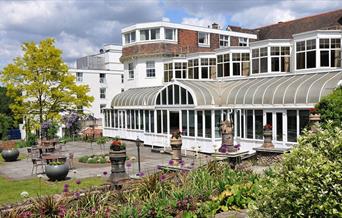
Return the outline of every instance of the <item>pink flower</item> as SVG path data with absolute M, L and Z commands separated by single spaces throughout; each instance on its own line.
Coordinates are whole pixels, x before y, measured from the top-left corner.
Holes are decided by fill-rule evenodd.
M 108 174 L 107 171 L 104 171 L 103 174 L 105 176 Z
M 81 180 L 79 179 L 78 180 L 77 178 L 76 183 L 78 186 L 81 182 Z

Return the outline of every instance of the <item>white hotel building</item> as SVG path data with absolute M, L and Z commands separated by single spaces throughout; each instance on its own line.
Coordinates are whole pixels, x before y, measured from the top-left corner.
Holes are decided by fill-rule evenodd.
M 273 142 L 277 148 L 292 146 L 303 129 L 308 123 L 309 110 L 324 96 L 328 94 L 341 83 L 342 77 L 341 58 L 342 20 L 342 9 L 333 12 L 307 17 L 292 21 L 280 23 L 251 30 L 230 26 L 222 30 L 215 24 L 210 28 L 164 22 L 142 23 L 122 29 L 123 50 L 120 60 L 124 65 L 124 92 L 117 94 L 121 88 L 114 84 L 108 83 L 108 102 L 104 111 L 104 136 L 119 136 L 126 139 L 135 140 L 138 136 L 146 144 L 157 146 L 169 146 L 169 135 L 178 128 L 183 132 L 183 149 L 191 150 L 201 148 L 201 152 L 214 152 L 214 145 L 220 146 L 221 140 L 219 125 L 222 120 L 229 119 L 234 122 L 234 143 L 241 143 L 241 150 L 250 150 L 261 145 L 263 141 L 263 125 L 272 124 Z M 109 92 L 109 88 L 116 89 Z

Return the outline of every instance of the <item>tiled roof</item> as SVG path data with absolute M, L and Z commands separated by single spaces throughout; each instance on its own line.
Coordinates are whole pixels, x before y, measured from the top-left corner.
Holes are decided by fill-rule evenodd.
M 342 9 L 334 11 L 325 13 L 306 17 L 290 21 L 284 22 L 280 22 L 280 23 L 258 28 L 254 30 L 258 36 L 258 40 L 273 39 L 288 39 L 292 38 L 292 35 L 295 34 L 316 30 L 338 29 L 342 29 Z

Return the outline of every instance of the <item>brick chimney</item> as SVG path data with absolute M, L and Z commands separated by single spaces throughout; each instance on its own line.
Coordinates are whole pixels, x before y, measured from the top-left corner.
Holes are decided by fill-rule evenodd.
M 214 22 L 213 24 L 212 22 L 212 29 L 219 29 L 219 25 L 218 24 Z

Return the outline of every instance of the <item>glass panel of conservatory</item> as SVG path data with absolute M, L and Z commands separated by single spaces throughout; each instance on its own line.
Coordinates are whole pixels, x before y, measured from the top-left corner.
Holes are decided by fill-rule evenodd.
M 189 136 L 195 136 L 195 115 L 193 110 L 189 110 Z
M 163 133 L 166 134 L 167 134 L 167 111 L 165 110 L 164 109 L 162 114 L 163 120 Z
M 287 110 L 287 141 L 290 142 L 296 142 L 297 140 L 297 111 L 295 110 Z
M 220 128 L 221 120 L 221 110 L 215 110 L 215 136 L 216 138 L 220 138 L 221 136 Z
M 299 133 L 301 134 L 305 127 L 307 127 L 309 123 L 309 110 L 299 110 L 299 121 L 300 129 Z
M 148 132 L 150 131 L 149 126 L 149 111 L 147 110 L 145 110 L 145 131 Z
M 196 134 L 200 137 L 203 137 L 203 112 L 201 111 L 197 111 L 197 128 L 198 134 Z
M 212 137 L 211 130 L 211 112 L 210 110 L 206 110 L 205 113 L 205 136 L 206 138 L 210 138 Z
M 161 124 L 162 121 L 161 112 L 159 109 L 157 112 L 157 133 L 161 133 L 162 129 L 162 125 Z
M 150 119 L 151 125 L 151 127 L 150 132 L 154 133 L 154 111 L 150 111 L 150 117 L 151 121 Z
M 187 128 L 187 112 L 186 110 L 182 110 L 182 131 L 184 136 L 187 136 L 188 135 Z
M 261 110 L 255 110 L 255 138 L 258 139 L 263 139 L 263 111 Z
M 251 138 L 252 140 L 253 136 L 253 110 L 246 110 L 246 118 L 247 134 L 247 138 Z

